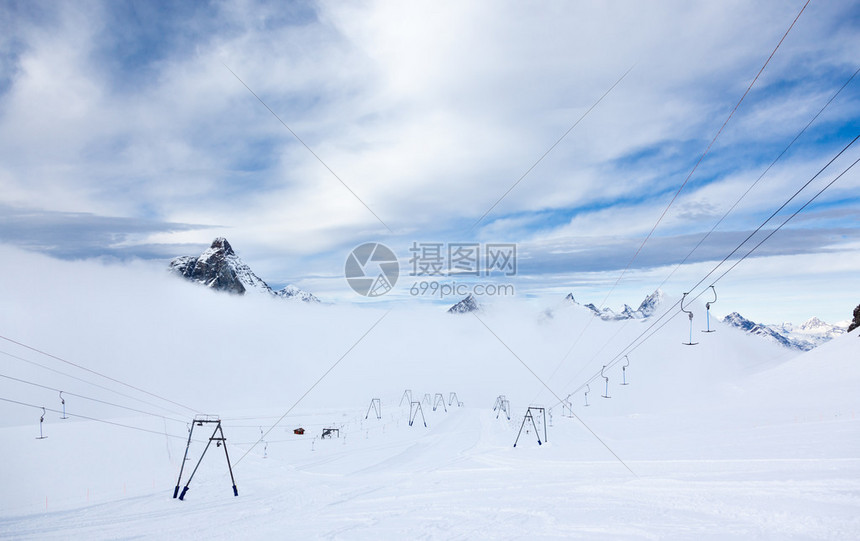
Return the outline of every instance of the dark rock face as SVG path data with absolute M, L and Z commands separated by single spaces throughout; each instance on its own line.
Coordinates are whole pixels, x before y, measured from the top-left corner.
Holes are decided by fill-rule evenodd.
M 476 300 L 472 294 L 470 294 L 462 300 L 456 304 L 449 308 L 447 312 L 453 314 L 460 314 L 478 311 L 481 310 Z
M 853 319 L 851 323 L 848 328 L 847 332 L 850 332 L 859 327 L 860 327 L 860 304 L 853 310 Z
M 222 237 L 218 237 L 212 242 L 211 246 L 198 257 L 190 256 L 177 257 L 170 262 L 169 270 L 178 274 L 189 280 L 206 286 L 212 289 L 242 295 L 250 291 L 287 299 L 299 299 L 306 302 L 321 302 L 315 296 L 290 285 L 276 293 L 246 265 L 236 254 L 228 241 Z
M 171 261 L 170 269 L 188 279 L 202 284 L 216 290 L 242 295 L 246 290 L 229 258 L 231 256 L 235 258 L 235 253 L 227 240 L 223 236 L 215 239 L 210 247 L 200 257 L 186 256 L 178 257 Z

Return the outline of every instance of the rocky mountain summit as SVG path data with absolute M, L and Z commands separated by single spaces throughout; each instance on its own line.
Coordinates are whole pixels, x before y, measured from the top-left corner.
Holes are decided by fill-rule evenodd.
M 629 305 L 625 304 L 621 312 L 617 313 L 607 307 L 600 310 L 593 304 L 586 304 L 585 307 L 592 311 L 597 316 L 606 321 L 634 319 L 644 319 L 649 317 L 655 313 L 661 304 L 664 298 L 664 294 L 662 290 L 658 289 L 651 294 L 647 296 L 640 304 L 636 310 L 632 309 Z M 565 299 L 575 303 L 571 292 Z
M 481 310 L 473 294 L 470 293 L 468 296 L 449 308 L 447 312 L 453 314 L 462 314 Z
M 321 302 L 314 295 L 291 285 L 276 291 L 254 273 L 236 254 L 226 238 L 218 237 L 212 242 L 211 246 L 199 256 L 181 256 L 173 259 L 169 265 L 169 270 L 190 281 L 198 283 L 215 290 L 241 295 L 251 292 L 287 299 L 297 299 L 306 302 Z

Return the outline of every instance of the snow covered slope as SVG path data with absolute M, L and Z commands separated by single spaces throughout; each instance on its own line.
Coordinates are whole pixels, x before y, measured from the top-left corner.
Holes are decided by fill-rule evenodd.
M 395 538 L 754 539 L 848 539 L 860 537 L 860 427 L 858 398 L 857 330 L 801 355 L 724 324 L 687 347 L 688 320 L 677 317 L 631 353 L 624 374 L 618 364 L 592 385 L 587 407 L 583 391 L 570 395 L 574 416 L 557 404 L 650 325 L 649 319 L 602 321 L 572 302 L 545 319 L 515 300 L 454 318 L 430 304 L 381 309 L 266 302 L 264 297 L 239 298 L 190 287 L 146 266 L 117 267 L 88 262 L 59 262 L 17 252 L 14 260 L 27 262 L 0 284 L 2 334 L 179 403 L 164 402 L 9 342 L 2 343 L 4 375 L 64 390 L 70 419 L 60 420 L 58 392 L 0 377 L 0 397 L 49 408 L 43 428 L 49 438 L 37 441 L 41 409 L 0 401 L 0 455 L 5 489 L 0 492 L 0 537 L 20 539 L 203 538 Z M 233 497 L 222 448 L 210 448 L 183 502 L 171 499 L 187 439 L 187 423 L 195 412 L 221 414 L 240 496 Z M 528 405 L 551 407 L 545 436 L 529 428 L 513 448 Z M 402 399 L 406 388 L 421 406 L 426 421 L 409 424 L 410 408 Z M 491 410 L 497 395 L 506 394 L 512 406 L 511 420 Z M 196 429 L 188 464 L 195 464 L 206 442 Z M 323 428 L 340 428 L 340 438 L 319 439 Z M 372 398 L 382 399 L 381 420 L 369 408 Z M 255 447 L 255 442 L 290 409 L 290 413 Z M 443 394 L 445 406 L 431 406 L 436 393 Z M 705 307 L 693 304 L 698 326 Z M 134 408 L 126 410 L 81 396 Z M 20 359 L 76 376 L 71 378 Z M 455 391 L 462 407 L 447 399 Z M 129 277 L 140 287 L 128 291 Z

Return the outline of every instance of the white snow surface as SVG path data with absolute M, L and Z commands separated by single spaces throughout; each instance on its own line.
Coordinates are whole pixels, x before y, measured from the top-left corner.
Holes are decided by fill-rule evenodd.
M 116 266 L 90 262 L 60 262 L 0 247 L 8 277 L 0 285 L 0 334 L 192 408 L 168 403 L 3 340 L 1 374 L 169 417 L 164 419 L 66 395 L 66 411 L 151 432 L 47 412 L 43 428 L 48 439 L 37 440 L 41 410 L 0 401 L 0 460 L 4 490 L 0 491 L 0 538 L 27 539 L 207 538 L 232 539 L 860 539 L 860 365 L 858 330 L 838 337 L 809 352 L 799 354 L 717 322 L 714 334 L 696 333 L 699 346 L 686 346 L 688 320 L 677 317 L 630 355 L 623 387 L 620 364 L 609 368 L 609 400 L 602 379 L 592 381 L 588 408 L 581 392 L 571 396 L 575 417 L 566 416 L 542 380 L 561 398 L 572 392 L 649 325 L 649 320 L 602 321 L 581 305 L 567 304 L 544 318 L 536 307 L 515 301 L 487 306 L 483 313 L 450 317 L 440 306 L 406 305 L 391 310 L 269 302 L 191 288 L 146 265 Z M 183 502 L 172 498 L 187 438 L 186 424 L 195 412 L 220 414 L 240 496 L 234 498 L 222 447 L 209 448 Z M 60 409 L 58 393 L 0 377 L 0 397 Z M 512 447 L 529 404 L 553 407 L 545 442 L 531 429 Z M 408 388 L 416 401 L 442 392 L 448 411 L 423 403 L 426 422 L 408 425 L 409 407 L 399 401 Z M 205 445 L 205 429 L 196 426 L 182 485 Z M 505 394 L 513 407 L 511 421 L 491 410 L 498 394 Z M 147 402 L 140 402 L 20 360 L 25 359 Z M 251 446 L 308 390 L 307 396 L 256 447 Z M 381 398 L 382 418 L 367 412 L 372 398 Z M 318 439 L 326 427 L 340 428 L 340 438 Z M 448 405 L 449 392 L 455 392 L 464 406 Z M 698 327 L 705 307 L 694 305 Z

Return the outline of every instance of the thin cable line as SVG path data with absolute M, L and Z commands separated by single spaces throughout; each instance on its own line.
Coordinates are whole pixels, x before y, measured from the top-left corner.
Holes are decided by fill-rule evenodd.
M 751 233 L 734 249 L 713 269 L 695 285 L 691 289 L 691 291 L 699 286 L 724 263 L 739 250 L 748 241 L 756 234 L 772 219 L 780 212 L 817 178 L 860 138 L 860 133 L 846 145 L 818 171 L 764 221 Z
M 160 437 L 165 437 L 165 436 L 176 439 L 185 440 L 183 437 L 134 426 L 82 415 L 66 412 L 67 416 L 80 418 L 85 420 L 94 421 L 119 427 L 131 429 L 154 434 Z M 6 402 L 48 411 L 54 413 L 63 413 L 59 410 L 0 397 L 0 401 Z
M 556 146 L 560 144 L 575 127 L 627 76 L 635 66 L 635 63 L 587 110 L 576 121 L 555 143 L 510 186 L 470 228 L 467 232 L 471 233 L 502 200 L 547 156 Z
M 262 434 L 255 444 L 244 453 L 233 465 L 234 467 L 240 463 L 259 443 L 263 442 L 264 438 L 282 422 L 293 410 L 333 369 L 337 367 L 344 358 L 356 347 L 361 343 L 364 339 L 391 311 L 387 311 L 356 341 L 325 371 L 293 404 L 264 434 Z
M 222 62 L 224 66 L 282 125 L 320 162 L 359 202 L 391 233 L 393 233 L 392 229 L 345 183 L 299 136 L 236 74 L 229 66 Z
M 857 75 L 860 70 L 859 67 L 829 99 L 782 151 L 712 227 L 683 259 L 655 289 L 659 290 L 710 236 L 717 228 L 763 178 L 826 109 Z M 592 313 L 591 318 L 583 328 L 579 335 L 550 375 L 549 380 L 553 378 L 578 343 L 597 314 Z M 630 321 L 628 319 L 619 331 L 607 341 L 603 348 L 584 364 L 580 370 L 574 377 L 574 379 L 583 371 Z
M 860 161 L 860 157 L 826 185 L 808 201 L 790 216 L 780 225 L 766 236 L 756 245 L 717 278 L 714 283 L 719 281 L 766 241 L 770 238 L 793 218 L 814 201 L 825 191 L 829 188 Z M 694 298 L 698 298 L 703 292 Z
M 529 366 L 474 312 L 471 312 L 474 316 L 526 369 L 554 396 L 558 399 L 560 403 L 564 402 Z M 577 415 L 571 411 L 571 414 L 607 449 L 633 476 L 638 478 L 638 476 L 593 430 Z
M 768 58 L 722 125 L 694 166 L 674 195 L 644 240 L 617 279 L 601 304 L 600 309 L 602 309 L 608 299 L 639 254 L 671 207 L 698 167 L 710 151 L 713 145 L 761 75 L 811 0 L 807 0 Z
M 44 389 L 62 393 L 68 396 L 79 398 L 126 410 L 180 423 L 185 424 L 187 421 L 177 419 L 168 417 L 158 414 L 121 405 L 98 399 L 55 388 L 26 380 L 10 376 L 0 373 L 0 377 L 10 380 L 26 384 Z
M 83 383 L 118 395 L 175 414 L 181 415 L 181 413 L 151 402 L 129 395 L 108 387 L 94 383 L 39 363 L 22 357 L 0 350 L 0 354 L 16 359 L 75 380 Z
M 0 335 L 0 339 L 7 341 L 35 352 L 93 374 L 145 394 L 191 411 L 197 413 L 197 410 L 161 396 L 124 382 L 83 366 L 25 344 L 4 336 Z
M 702 238 L 696 245 L 660 284 L 657 289 L 663 286 L 702 244 L 761 180 L 771 169 L 786 153 L 835 99 L 841 93 L 860 71 L 860 66 L 837 91 L 836 91 L 824 105 L 782 151 L 736 201 L 731 207 L 714 225 Z
M 860 157 L 840 173 L 767 235 L 730 267 L 714 280 L 712 284 L 717 283 L 790 221 L 795 217 L 860 162 Z M 605 367 L 611 367 L 618 363 L 623 356 L 631 353 L 654 335 L 674 318 L 682 312 L 671 312 L 674 308 L 680 304 L 679 300 L 658 318 L 638 336 L 620 351 Z M 726 261 L 728 257 L 719 263 L 702 279 L 689 290 L 692 291 L 698 287 Z M 589 383 L 594 381 L 599 376 L 598 372 L 570 394 L 575 394 L 581 390 Z M 671 313 L 671 317 L 649 334 L 648 333 L 662 319 Z M 691 298 L 690 302 L 694 301 L 706 292 L 710 285 Z M 748 236 L 732 253 L 736 252 L 749 238 Z

